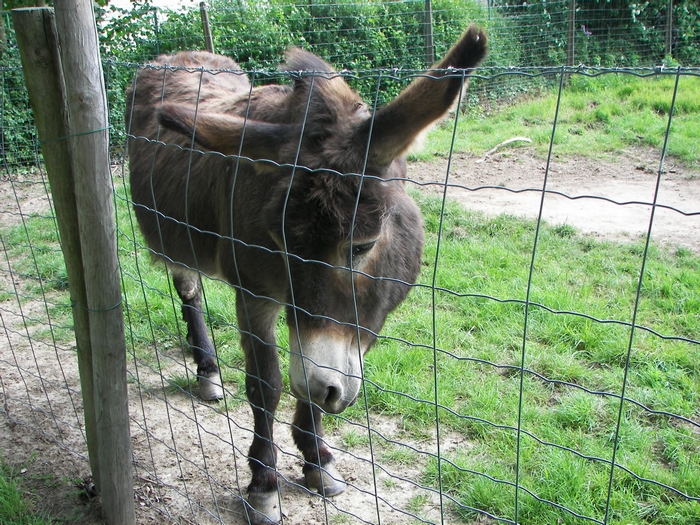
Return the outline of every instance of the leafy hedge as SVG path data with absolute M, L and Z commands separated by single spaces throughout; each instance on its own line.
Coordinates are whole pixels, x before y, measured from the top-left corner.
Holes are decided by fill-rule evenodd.
M 25 87 L 20 58 L 16 46 L 10 46 L 2 51 L 0 65 L 0 80 L 1 84 L 0 99 L 0 139 L 1 169 L 0 176 L 3 180 L 11 175 L 11 167 L 17 165 L 21 166 L 32 165 L 36 163 L 35 145 L 37 140 L 34 122 L 29 106 L 28 94 Z M 8 30 L 8 41 L 14 40 L 14 31 Z
M 340 69 L 355 71 L 383 68 L 424 69 L 426 60 L 424 0 L 413 0 L 394 2 L 336 2 L 273 0 L 267 2 L 212 0 L 208 9 L 215 51 L 233 57 L 243 69 L 273 71 L 277 68 L 287 48 L 294 45 L 312 50 Z M 134 74 L 133 68 L 119 66 L 125 63 L 142 63 L 160 53 L 172 53 L 182 49 L 204 49 L 204 42 L 200 11 L 195 9 L 155 14 L 147 3 L 128 12 L 108 6 L 100 15 L 105 21 L 103 25 L 102 57 L 107 60 L 110 83 L 110 99 L 114 102 L 113 125 L 121 125 L 121 104 L 119 97 Z M 482 10 L 471 0 L 433 0 L 434 51 L 436 56 L 442 55 L 472 21 L 483 16 Z M 376 79 L 350 81 L 369 101 L 375 96 Z M 400 91 L 401 83 L 385 82 L 378 103 L 383 103 Z
M 657 65 L 665 60 L 667 11 L 670 0 L 577 0 L 575 16 L 576 28 L 575 36 L 576 62 L 594 66 L 646 66 Z M 530 0 L 526 2 L 514 2 L 510 0 L 491 0 L 499 17 L 492 30 L 492 34 L 501 46 L 517 47 L 516 54 L 523 53 L 513 64 L 519 65 L 556 66 L 566 62 L 569 0 Z M 672 52 L 675 62 L 688 66 L 700 64 L 700 4 L 695 0 L 673 0 Z M 590 35 L 583 32 L 582 26 L 591 30 Z M 533 56 L 537 56 L 536 63 L 528 62 Z
M 340 68 L 352 71 L 398 68 L 404 70 L 421 69 L 426 66 L 424 0 L 385 1 L 355 0 L 210 0 L 208 10 L 216 50 L 237 60 L 244 70 L 275 70 L 287 46 L 296 45 L 310 49 Z M 526 2 L 491 0 L 492 9 L 487 11 L 480 0 L 432 0 L 434 55 L 440 57 L 470 22 L 477 21 L 489 30 L 491 44 L 488 65 L 515 66 L 556 66 L 565 62 L 568 0 L 530 0 Z M 161 53 L 205 48 L 199 10 L 157 11 L 147 3 L 135 3 L 128 11 L 108 5 L 97 8 L 101 40 L 101 50 L 108 86 L 112 124 L 117 129 L 123 129 L 123 92 L 134 75 L 135 67 Z M 666 0 L 578 0 L 577 23 L 595 25 L 597 38 L 587 38 L 580 32 L 576 33 L 577 61 L 592 65 L 657 65 L 664 57 Z M 2 62 L 2 151 L 5 164 L 33 162 L 35 145 L 32 121 L 25 98 L 18 94 L 19 62 L 10 27 L 6 34 L 9 45 Z M 674 59 L 684 65 L 700 65 L 700 7 L 697 0 L 674 0 Z M 353 85 L 370 101 L 375 95 L 376 79 L 353 80 Z M 378 102 L 383 103 L 401 89 L 401 82 L 383 82 Z M 491 96 L 500 95 L 491 85 Z M 2 0 L 5 7 L 11 0 Z
M 276 67 L 285 49 L 292 44 L 309 48 L 341 67 L 354 70 L 396 67 L 420 69 L 425 66 L 424 1 L 410 0 L 390 2 L 348 1 L 318 1 L 270 0 L 263 2 L 252 0 L 211 0 L 208 10 L 214 42 L 217 51 L 232 57 L 245 69 Z M 109 7 L 102 10 L 101 17 L 106 20 L 109 13 L 118 14 L 103 24 L 105 51 L 116 60 L 140 62 L 159 53 L 170 53 L 181 49 L 205 47 L 199 10 L 168 11 L 159 15 L 160 21 L 156 31 L 152 7 L 144 3 L 130 11 Z M 482 9 L 472 0 L 435 0 L 433 4 L 434 45 L 437 56 L 443 53 L 471 21 L 485 18 Z

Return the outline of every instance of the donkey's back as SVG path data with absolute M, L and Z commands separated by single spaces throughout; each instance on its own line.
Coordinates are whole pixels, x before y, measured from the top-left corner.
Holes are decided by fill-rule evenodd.
M 132 86 L 127 91 L 127 127 L 131 136 L 129 147 L 131 191 L 140 228 L 153 252 L 160 254 L 170 263 L 198 269 L 210 275 L 221 274 L 218 259 L 222 238 L 231 236 L 231 201 L 234 161 L 221 155 L 204 154 L 198 150 L 191 137 L 161 125 L 157 109 L 164 104 L 172 104 L 198 112 L 237 115 L 244 112 L 251 93 L 250 82 L 237 63 L 229 58 L 207 52 L 193 51 L 159 57 L 143 67 Z M 240 193 L 246 193 L 245 184 L 239 181 Z M 242 177 L 250 170 L 238 170 Z

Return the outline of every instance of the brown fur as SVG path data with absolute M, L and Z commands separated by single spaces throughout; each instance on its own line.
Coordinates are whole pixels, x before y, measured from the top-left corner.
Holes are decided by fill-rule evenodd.
M 160 57 L 142 68 L 127 95 L 131 189 L 139 225 L 153 254 L 168 261 L 179 294 L 199 375 L 204 378 L 218 374 L 218 365 L 201 312 L 200 273 L 224 278 L 235 287 L 238 322 L 246 358 L 247 390 L 255 418 L 255 437 L 250 451 L 251 493 L 268 493 L 276 489 L 272 420 L 282 386 L 273 330 L 283 304 L 287 309 L 287 321 L 297 334 L 346 334 L 349 344 L 366 351 L 376 338 L 388 314 L 405 298 L 420 269 L 423 233 L 419 210 L 402 186 L 406 171 L 403 155 L 422 130 L 447 113 L 469 71 L 443 72 L 447 68 L 475 68 L 486 53 L 486 36 L 472 26 L 426 77 L 417 78 L 399 97 L 373 114 L 337 73 L 318 57 L 297 48 L 289 51 L 285 68 L 292 78 L 292 86 L 252 86 L 233 60 L 200 51 Z M 350 400 L 336 402 L 337 387 L 328 386 L 324 392 L 310 392 L 312 403 L 300 397 L 293 434 L 308 463 L 305 472 L 328 464 L 333 456 L 319 438 L 322 434 L 320 405 L 327 410 L 342 410 Z

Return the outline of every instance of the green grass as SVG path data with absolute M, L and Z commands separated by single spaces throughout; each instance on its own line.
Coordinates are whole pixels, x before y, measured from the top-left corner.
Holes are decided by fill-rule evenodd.
M 66 270 L 57 240 L 57 227 L 54 218 L 35 214 L 28 217 L 25 225 L 19 225 L 7 228 L 2 232 L 2 247 L 12 261 L 13 271 L 23 277 L 30 277 L 22 282 L 24 287 L 17 292 L 31 295 L 52 290 L 66 290 L 68 285 Z
M 642 261 L 643 245 L 596 241 L 566 228 L 544 225 L 540 232 L 531 286 L 527 332 L 524 336 L 526 294 L 536 223 L 503 215 L 492 220 L 448 202 L 435 282 L 442 290 L 432 294 L 439 200 L 417 196 L 425 213 L 428 239 L 420 282 L 427 287 L 414 290 L 409 300 L 391 317 L 379 343 L 367 359 L 366 374 L 372 383 L 367 390 L 369 409 L 401 418 L 403 427 L 420 440 L 434 435 L 437 416 L 442 429 L 462 433 L 475 445 L 466 453 L 448 453 L 441 462 L 442 487 L 459 502 L 465 519 L 476 518 L 476 509 L 514 520 L 515 481 L 537 497 L 520 490 L 518 519 L 529 524 L 579 523 L 581 519 L 546 502 L 559 504 L 578 514 L 603 520 L 608 494 L 610 466 L 620 406 L 619 398 L 630 346 L 630 328 L 622 323 L 631 322 Z M 630 402 L 623 404 L 616 462 L 642 478 L 653 479 L 696 497 L 700 496 L 700 441 L 697 428 L 662 414 L 651 413 Z M 632 340 L 625 396 L 655 410 L 698 421 L 700 401 L 700 345 L 683 340 L 663 339 L 638 327 Z M 700 332 L 700 306 L 696 300 L 700 274 L 700 259 L 685 250 L 669 250 L 651 245 L 636 322 L 662 335 L 697 339 Z M 612 480 L 610 524 L 640 523 L 643 518 L 652 523 L 696 524 L 700 518 L 700 506 L 662 487 L 641 481 L 617 467 Z M 425 481 L 439 485 L 437 459 L 425 466 Z M 363 403 L 358 403 L 355 416 L 361 421 Z M 436 307 L 434 327 L 432 321 L 433 299 Z M 572 450 L 564 450 L 544 443 L 552 443 Z
M 644 253 L 642 241 L 624 244 L 585 237 L 570 226 L 542 225 L 532 275 L 526 333 L 525 306 L 537 223 L 505 215 L 489 218 L 449 201 L 445 210 L 437 269 L 435 265 L 441 201 L 415 193 L 425 217 L 427 241 L 419 286 L 389 319 L 380 339 L 366 361 L 367 395 L 342 415 L 363 424 L 365 401 L 372 412 L 395 418 L 411 440 L 434 439 L 437 416 L 442 429 L 461 434 L 470 445 L 467 452 L 453 449 L 439 462 L 404 448 L 380 448 L 379 460 L 397 464 L 423 464 L 423 482 L 442 488 L 460 504 L 455 507 L 467 522 L 483 511 L 514 520 L 515 482 L 519 483 L 518 520 L 530 524 L 578 523 L 576 516 L 548 502 L 600 520 L 604 518 L 618 418 L 621 413 L 616 462 L 639 477 L 654 480 L 696 497 L 700 496 L 700 440 L 696 427 L 667 413 L 698 422 L 700 415 L 700 346 L 696 342 L 700 333 L 700 257 L 688 250 L 650 245 L 637 315 L 637 327 L 630 347 L 630 328 Z M 167 371 L 171 362 L 185 360 L 178 331 L 179 305 L 172 302 L 164 272 L 132 238 L 128 207 L 118 198 L 119 246 L 128 311 L 127 340 L 139 366 L 164 367 L 170 394 L 189 390 L 193 380 L 180 366 Z M 609 524 L 646 523 L 698 524 L 700 506 L 656 484 L 644 482 L 618 467 L 613 471 Z M 206 282 L 207 301 L 226 384 L 236 402 L 244 399 L 243 357 L 239 347 L 231 290 L 221 283 Z M 16 267 L 37 268 L 48 283 L 61 282 L 61 265 L 51 258 L 37 259 L 25 250 L 27 234 L 22 226 L 2 233 Z M 59 258 L 45 219 L 36 216 L 28 221 L 28 237 Z M 329 417 L 327 429 L 339 431 L 341 443 L 350 448 L 366 446 L 366 436 Z M 624 379 L 627 397 L 656 412 L 618 401 Z M 59 302 L 50 308 L 70 324 L 68 306 Z M 280 329 L 279 345 L 286 349 L 285 329 Z M 31 295 L 34 283 L 21 293 Z M 161 388 L 158 381 L 144 388 Z
M 32 510 L 30 501 L 21 489 L 16 480 L 16 473 L 4 465 L 0 465 L 0 525 L 48 525 L 51 521 L 47 518 L 37 514 Z
M 613 156 L 621 150 L 633 146 L 649 146 L 660 149 L 663 144 L 674 88 L 675 76 L 641 78 L 625 75 L 606 74 L 595 78 L 574 75 L 563 91 L 554 143 L 555 153 L 567 155 L 605 155 Z M 457 152 L 481 155 L 502 142 L 514 137 L 529 137 L 536 151 L 543 155 L 547 153 L 553 128 L 558 89 L 552 89 L 540 96 L 530 96 L 508 105 L 489 109 L 479 105 L 469 107 L 466 114 L 460 116 L 456 135 L 455 148 Z M 700 117 L 700 78 L 693 76 L 681 76 L 679 83 L 668 147 L 669 154 L 691 165 L 697 165 L 700 158 Z M 415 157 L 428 161 L 434 154 L 443 155 L 449 150 L 455 121 L 450 118 L 429 134 L 426 148 Z M 506 146 L 512 148 L 520 147 L 528 143 L 520 142 Z
M 470 444 L 467 450 L 451 449 L 439 461 L 403 447 L 379 448 L 380 461 L 423 466 L 422 483 L 442 488 L 460 505 L 453 505 L 467 523 L 481 511 L 514 520 L 517 480 L 518 520 L 527 524 L 582 523 L 576 514 L 603 520 L 608 508 L 610 525 L 637 523 L 688 525 L 700 523 L 700 505 L 644 478 L 700 498 L 700 433 L 691 422 L 700 420 L 700 256 L 688 250 L 650 245 L 633 335 L 630 330 L 644 255 L 644 242 L 621 243 L 602 241 L 581 234 L 569 225 L 542 225 L 537 241 L 534 267 L 530 270 L 537 224 L 533 221 L 502 215 L 491 219 L 448 202 L 435 269 L 441 202 L 416 193 L 425 217 L 427 241 L 419 285 L 388 321 L 365 366 L 367 395 L 342 415 L 363 424 L 365 402 L 372 412 L 397 419 L 406 436 L 415 441 L 434 439 L 437 417 L 441 429 L 460 434 Z M 564 95 L 556 139 L 557 153 L 614 153 L 633 144 L 660 146 L 674 78 L 632 79 L 607 75 L 598 79 L 574 78 Z M 126 188 L 118 184 L 119 256 L 123 271 L 129 351 L 142 367 L 165 368 L 170 394 L 189 390 L 194 378 L 170 363 L 193 360 L 183 355 L 179 306 L 170 297 L 168 280 L 161 266 L 151 262 L 138 233 L 133 239 L 131 213 L 124 199 Z M 475 112 L 460 120 L 458 150 L 480 153 L 517 134 L 531 137 L 538 151 L 547 152 L 556 94 L 508 105 L 487 117 Z M 38 296 L 41 290 L 65 291 L 65 277 L 52 220 L 34 216 L 23 226 L 9 228 L 1 234 L 15 270 L 42 278 L 21 279 L 21 300 Z M 221 283 L 205 282 L 206 301 L 227 388 L 233 392 L 234 401 L 244 399 L 243 355 L 239 347 L 231 288 Z M 682 77 L 669 151 L 689 163 L 698 163 L 700 79 Z M 365 435 L 344 426 L 342 420 L 328 417 L 326 428 L 340 432 L 340 441 L 349 448 L 367 446 Z M 446 151 L 444 140 L 452 135 L 447 128 L 434 131 L 429 151 Z M 59 301 L 50 306 L 52 314 L 70 324 L 68 303 Z M 281 319 L 278 344 L 288 347 Z M 70 339 L 69 330 L 56 330 L 56 337 Z M 610 473 L 613 450 L 618 467 Z M 626 402 L 619 404 L 624 381 Z

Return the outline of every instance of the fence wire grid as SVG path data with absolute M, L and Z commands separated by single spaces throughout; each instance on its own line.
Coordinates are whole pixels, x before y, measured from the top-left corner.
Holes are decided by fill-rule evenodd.
M 361 399 L 341 415 L 325 417 L 327 441 L 349 486 L 343 494 L 328 499 L 305 489 L 301 475 L 303 460 L 289 436 L 294 402 L 287 383 L 274 421 L 284 523 L 533 523 L 696 523 L 700 518 L 700 339 L 698 335 L 700 268 L 700 201 L 669 199 L 669 184 L 687 190 L 699 180 L 700 172 L 667 156 L 677 123 L 677 103 L 687 81 L 698 81 L 699 68 L 538 67 L 484 67 L 475 77 L 468 93 L 487 94 L 507 82 L 526 86 L 541 79 L 558 88 L 551 114 L 537 116 L 551 123 L 547 150 L 541 155 L 502 148 L 474 158 L 459 152 L 460 123 L 485 107 L 464 102 L 444 124 L 452 138 L 436 160 L 412 160 L 406 185 L 424 213 L 427 240 L 420 279 L 401 307 L 393 313 L 366 361 Z M 161 263 L 154 264 L 135 223 L 129 189 L 121 102 L 112 99 L 114 195 L 129 358 L 130 408 L 135 471 L 134 484 L 138 523 L 246 523 L 243 499 L 250 477 L 246 459 L 254 425 L 245 392 L 245 369 L 230 285 L 205 277 L 204 311 L 218 355 L 226 396 L 218 405 L 199 401 L 193 361 L 187 347 L 178 298 Z M 33 143 L 31 154 L 13 155 L 4 139 L 0 207 L 2 255 L 0 314 L 4 343 L 0 357 L 3 427 L 0 445 L 5 462 L 51 484 L 40 496 L 53 502 L 58 517 L 91 524 L 96 520 L 89 506 L 80 508 L 73 484 L 90 495 L 89 470 L 67 280 L 38 138 L 31 122 L 18 121 L 8 108 L 28 107 L 19 69 L 3 67 L 2 128 Z M 644 168 L 629 163 L 619 170 L 645 173 L 644 198 L 570 190 L 564 179 L 576 176 L 584 160 L 567 161 L 558 154 L 558 140 L 572 128 L 562 129 L 563 95 L 576 81 L 603 82 L 612 77 L 672 80 L 662 145 L 644 148 Z M 618 243 L 583 234 L 580 225 L 549 221 L 548 211 L 560 201 L 572 209 L 580 203 L 599 205 L 598 213 L 641 210 L 640 235 Z M 349 83 L 372 86 L 393 81 L 399 89 L 420 72 L 393 69 L 343 72 Z M 513 218 L 510 207 L 493 215 L 469 210 L 470 204 L 510 194 L 513 202 L 534 199 L 530 219 Z M 136 64 L 105 59 L 108 91 L 119 91 L 109 80 L 135 75 Z M 666 239 L 660 222 L 670 215 L 688 237 Z M 605 180 L 614 164 L 601 156 L 588 160 Z M 289 345 L 282 320 L 277 335 L 282 362 L 288 361 Z M 280 80 L 285 75 L 267 71 L 265 81 Z M 523 187 L 517 177 L 534 170 Z
M 640 3 L 617 0 L 607 1 L 537 0 L 529 2 L 511 2 L 499 0 L 433 1 L 415 0 L 389 1 L 311 1 L 275 0 L 263 3 L 244 0 L 236 2 L 214 0 L 206 3 L 214 48 L 237 61 L 245 69 L 275 66 L 285 47 L 293 44 L 309 48 L 338 67 L 353 70 L 369 68 L 424 68 L 441 56 L 469 21 L 486 27 L 491 37 L 491 51 L 486 66 L 548 66 L 585 64 L 599 67 L 656 65 L 671 57 L 685 66 L 697 64 L 697 6 L 689 0 L 656 0 Z M 134 61 L 141 62 L 157 54 L 183 49 L 204 47 L 202 23 L 197 3 L 171 2 L 169 9 L 148 4 L 127 9 L 114 6 L 106 8 L 101 18 L 106 35 L 137 20 L 146 21 L 144 30 L 133 36 L 136 47 L 118 52 L 134 53 Z M 118 44 L 106 38 L 104 51 L 118 50 Z M 257 38 L 252 41 L 246 35 L 257 31 Z

